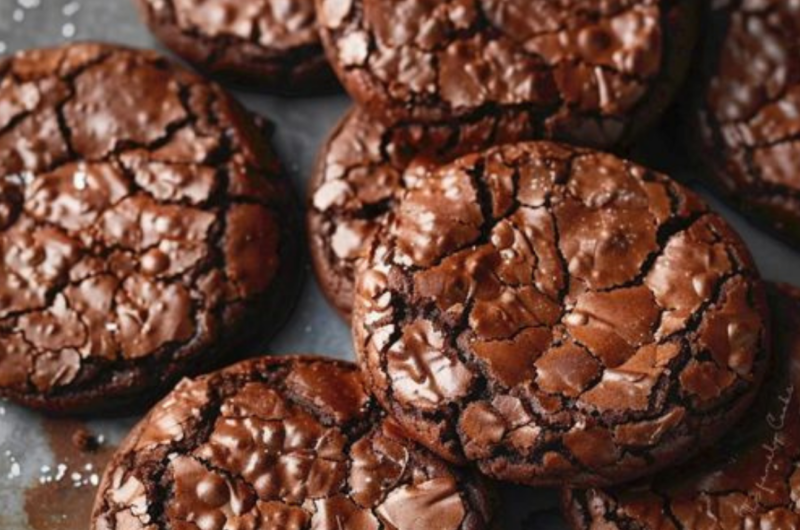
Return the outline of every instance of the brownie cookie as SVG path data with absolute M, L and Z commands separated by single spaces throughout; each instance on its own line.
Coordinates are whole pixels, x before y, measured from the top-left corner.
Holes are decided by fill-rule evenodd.
M 83 44 L 24 52 L 0 61 L 0 255 L 0 395 L 36 408 L 72 412 L 114 408 L 129 400 L 141 404 L 151 394 L 171 386 L 180 374 L 225 360 L 227 353 L 279 323 L 286 314 L 298 252 L 291 236 L 296 230 L 290 194 L 265 137 L 242 108 L 218 88 L 153 53 L 100 44 Z
M 529 121 L 539 136 L 604 147 L 627 144 L 656 120 L 668 104 L 683 79 L 696 38 L 698 2 L 694 0 L 621 0 L 610 2 L 587 2 L 583 0 L 317 0 L 317 10 L 322 37 L 331 63 L 351 95 L 376 118 L 388 124 L 413 122 L 434 123 L 471 119 L 485 115 L 521 117 Z
M 359 109 L 353 109 L 343 118 L 323 147 L 310 187 L 307 214 L 308 237 L 316 274 L 324 294 L 345 319 L 349 319 L 352 308 L 355 267 L 365 242 L 383 222 L 394 206 L 398 195 L 413 184 L 424 167 L 433 162 L 449 161 L 461 155 L 499 143 L 531 137 L 532 130 L 528 121 L 519 118 L 514 121 L 487 116 L 459 125 L 424 126 L 408 125 L 384 126 Z
M 135 0 L 147 25 L 163 43 L 181 57 L 206 72 L 232 81 L 253 85 L 275 92 L 314 92 L 332 88 L 335 84 L 335 78 L 325 58 L 318 34 L 313 0 Z
M 403 196 L 392 220 L 370 240 L 358 275 L 353 316 L 355 346 L 370 389 L 389 412 L 418 440 L 452 462 L 475 462 L 489 477 L 534 485 L 618 483 L 657 470 L 713 442 L 749 405 L 767 364 L 764 292 L 752 259 L 738 235 L 691 192 L 662 175 L 607 154 L 545 142 L 510 145 L 464 157 L 429 174 Z
M 794 244 L 800 244 L 800 115 L 800 29 L 800 8 L 793 2 L 770 0 L 751 2 L 737 1 L 715 3 L 708 21 L 704 59 L 697 83 L 688 134 L 693 139 L 689 147 L 699 153 L 709 169 L 708 180 L 743 211 L 769 229 Z
M 565 512 L 575 530 L 604 528 L 648 530 L 743 529 L 800 529 L 800 400 L 797 394 L 800 389 L 800 289 L 781 285 L 771 289 L 770 297 L 773 319 L 773 338 L 776 354 L 775 364 L 756 404 L 744 420 L 718 447 L 688 464 L 650 480 L 623 488 L 609 490 L 565 491 Z
M 394 423 L 383 419 L 364 389 L 355 364 L 310 357 L 285 357 L 250 361 L 199 379 L 183 382 L 134 429 L 107 468 L 96 499 L 92 530 L 153 530 L 161 528 L 217 530 L 239 528 L 362 530 L 475 530 L 489 528 L 490 504 L 482 483 L 471 473 L 451 469 L 443 462 L 405 438 Z

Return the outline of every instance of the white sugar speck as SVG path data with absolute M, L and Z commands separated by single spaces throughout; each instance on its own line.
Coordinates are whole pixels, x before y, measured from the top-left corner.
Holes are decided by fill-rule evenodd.
M 78 190 L 85 190 L 87 183 L 87 175 L 83 170 L 79 170 L 74 173 L 73 178 L 73 183 L 74 187 Z
M 68 39 L 74 37 L 76 33 L 76 26 L 72 23 L 67 23 L 62 26 L 62 36 Z
M 21 475 L 21 468 L 18 462 L 12 462 L 9 473 L 8 474 L 8 478 L 11 479 L 18 477 Z
M 21 22 L 25 19 L 25 14 L 23 10 L 18 8 L 13 11 L 12 15 L 12 19 L 16 22 Z
M 21 7 L 28 10 L 38 8 L 41 4 L 41 0 L 17 0 L 17 4 Z
M 61 463 L 46 465 L 42 465 L 39 469 L 38 483 L 43 485 L 54 483 L 66 483 L 77 489 L 87 487 L 98 487 L 100 480 L 100 474 L 98 474 L 96 464 L 92 462 L 87 462 L 71 464 L 68 460 Z M 18 461 L 7 451 L 7 459 L 10 464 L 14 464 Z M 98 442 L 102 443 L 105 438 L 103 435 L 97 435 Z M 12 466 L 9 478 L 17 472 Z
M 79 11 L 81 7 L 80 3 L 76 1 L 67 3 L 63 6 L 62 10 L 62 14 L 66 17 L 71 17 L 75 15 Z
M 7 46 L 5 42 L 1 41 L 0 42 L 0 54 L 5 53 L 7 49 Z
M 16 180 L 21 184 L 27 186 L 31 184 L 34 180 L 34 176 L 32 172 L 28 171 L 23 171 L 23 172 L 12 174 L 7 175 L 6 179 L 12 180 Z

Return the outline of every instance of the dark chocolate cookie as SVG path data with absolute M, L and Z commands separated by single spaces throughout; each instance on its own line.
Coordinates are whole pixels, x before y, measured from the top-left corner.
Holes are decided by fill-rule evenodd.
M 662 175 L 607 154 L 544 142 L 505 146 L 462 158 L 428 174 L 402 197 L 393 219 L 372 238 L 358 272 L 353 316 L 354 342 L 369 387 L 387 410 L 418 440 L 452 462 L 476 462 L 484 473 L 494 478 L 535 485 L 617 483 L 650 473 L 713 442 L 749 405 L 767 364 L 764 290 L 749 253 L 737 234 L 691 192 Z
M 708 168 L 708 180 L 743 211 L 769 229 L 794 244 L 800 244 L 800 88 L 800 9 L 792 2 L 773 0 L 754 2 L 737 1 L 715 2 L 705 27 L 707 34 L 704 59 L 697 75 L 697 84 L 687 136 L 693 140 L 689 147 L 700 154 Z
M 345 319 L 349 319 L 352 308 L 355 268 L 365 242 L 383 222 L 396 203 L 397 196 L 414 182 L 424 167 L 433 162 L 449 161 L 461 155 L 497 144 L 532 137 L 532 129 L 526 119 L 501 120 L 488 116 L 453 126 L 398 125 L 387 127 L 372 119 L 361 110 L 353 109 L 341 121 L 322 148 L 315 174 L 310 185 L 307 215 L 308 237 L 316 274 L 324 294 Z
M 250 361 L 192 381 L 184 381 L 135 428 L 107 468 L 96 499 L 92 530 L 153 530 L 160 528 L 217 530 L 237 528 L 247 529 L 414 530 L 475 530 L 489 528 L 490 504 L 482 482 L 472 473 L 450 469 L 445 463 L 406 439 L 394 423 L 382 419 L 377 407 L 366 393 L 354 364 L 309 357 L 285 357 Z
M 286 297 L 297 262 L 291 195 L 266 140 L 246 112 L 223 91 L 153 53 L 100 44 L 81 44 L 58 48 L 24 52 L 0 61 L 0 314 L 0 394 L 33 407 L 73 412 L 114 408 L 127 401 L 144 402 L 153 392 L 169 388 L 181 374 L 221 360 L 260 330 L 272 327 L 288 314 Z
M 702 457 L 653 479 L 621 488 L 608 490 L 566 491 L 564 497 L 565 513 L 575 530 L 584 530 L 605 528 L 647 530 L 687 530 L 796 529 L 800 527 L 800 395 L 800 289 L 785 286 L 771 288 L 770 297 L 773 319 L 773 341 L 776 355 L 775 364 L 755 406 L 723 442 Z
M 229 80 L 256 86 L 274 92 L 317 92 L 335 87 L 335 78 L 325 58 L 318 34 L 313 0 L 135 0 L 146 23 L 157 37 L 179 56 L 208 73 Z
M 529 121 L 539 136 L 604 147 L 627 144 L 656 120 L 668 104 L 683 79 L 696 38 L 698 2 L 694 0 L 620 0 L 608 2 L 578 0 L 317 0 L 317 11 L 323 41 L 332 64 L 351 95 L 375 117 L 387 124 L 414 122 L 436 123 L 474 119 L 485 115 L 521 117 Z

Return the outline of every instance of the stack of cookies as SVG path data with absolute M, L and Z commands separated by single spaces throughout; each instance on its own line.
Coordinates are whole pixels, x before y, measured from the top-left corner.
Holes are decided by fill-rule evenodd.
M 334 74 L 356 102 L 322 147 L 306 209 L 309 251 L 317 278 L 328 300 L 351 326 L 357 365 L 316 356 L 257 357 L 213 371 L 260 350 L 294 305 L 300 259 L 296 206 L 269 142 L 269 126 L 240 107 L 223 89 L 155 54 L 102 43 L 21 52 L 0 63 L 0 395 L 49 413 L 120 414 L 167 394 L 132 431 L 107 469 L 97 496 L 91 528 L 98 530 L 231 530 L 235 529 L 470 530 L 503 528 L 493 481 L 562 488 L 564 515 L 575 530 L 800 529 L 800 288 L 764 283 L 747 247 L 730 224 L 684 185 L 623 156 L 657 122 L 680 93 L 681 128 L 715 188 L 768 229 L 794 245 L 800 243 L 800 5 L 791 0 L 734 1 L 704 6 L 693 0 L 316 0 L 138 0 L 146 21 L 164 43 L 203 72 L 277 93 L 329 90 Z

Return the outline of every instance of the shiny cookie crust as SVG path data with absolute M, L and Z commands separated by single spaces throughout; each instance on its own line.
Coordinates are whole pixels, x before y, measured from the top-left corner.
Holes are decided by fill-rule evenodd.
M 24 52 L 0 61 L 0 209 L 0 359 L 0 394 L 35 408 L 64 412 L 119 411 L 122 403 L 144 403 L 186 373 L 218 362 L 246 340 L 256 340 L 286 317 L 291 271 L 296 268 L 297 253 L 290 237 L 293 214 L 291 196 L 265 137 L 244 110 L 217 87 L 183 70 L 154 53 L 101 44 L 78 44 L 57 48 Z
M 775 1 L 749 2 L 738 0 L 719 4 L 712 9 L 706 24 L 708 35 L 703 59 L 696 75 L 695 90 L 687 134 L 691 141 L 689 148 L 704 160 L 709 171 L 706 178 L 741 210 L 774 234 L 795 245 L 800 244 L 800 145 L 797 138 L 800 133 L 800 63 L 796 60 L 800 49 L 800 8 L 792 2 Z
M 711 443 L 744 412 L 760 382 L 768 360 L 763 286 L 745 245 L 722 218 L 710 211 L 694 194 L 664 176 L 607 154 L 544 142 L 506 146 L 471 155 L 429 173 L 404 195 L 391 222 L 371 241 L 357 279 L 353 327 L 355 347 L 369 387 L 385 408 L 420 442 L 453 462 L 472 462 L 492 478 L 534 485 L 570 484 L 589 485 L 617 483 L 645 475 L 685 457 Z
M 800 384 L 800 289 L 786 285 L 770 287 L 770 305 L 772 310 L 775 363 L 753 408 L 722 442 L 695 460 L 655 478 L 621 488 L 606 490 L 564 491 L 564 512 L 575 530 L 606 527 L 643 530 L 692 530 L 710 528 L 721 530 L 748 528 L 787 529 L 800 527 L 800 420 L 798 413 Z
M 427 126 L 419 124 L 384 126 L 359 109 L 354 107 L 345 115 L 322 147 L 308 193 L 307 221 L 309 245 L 316 275 L 326 297 L 347 321 L 350 317 L 357 264 L 366 242 L 384 222 L 397 203 L 398 196 L 414 183 L 428 165 L 451 161 L 461 155 L 511 141 L 532 137 L 533 132 L 528 121 L 521 119 L 510 121 L 489 116 L 471 122 Z
M 371 398 L 365 393 L 356 365 L 322 358 L 288 357 L 248 361 L 217 373 L 190 381 L 186 379 L 134 429 L 107 469 L 96 500 L 92 530 L 156 530 L 170 528 L 200 528 L 207 530 L 230 528 L 356 529 L 360 530 L 436 528 L 442 530 L 475 530 L 488 528 L 490 506 L 484 487 L 472 473 L 450 469 L 445 463 L 406 439 L 392 421 L 384 420 Z
M 693 0 L 617 0 L 609 2 L 589 2 L 578 0 L 316 0 L 321 36 L 331 63 L 347 90 L 373 117 L 389 125 L 414 122 L 440 124 L 489 116 L 528 120 L 539 138 L 551 138 L 604 148 L 626 145 L 655 122 L 669 103 L 684 78 L 696 37 L 699 4 Z
M 264 89 L 272 92 L 307 93 L 331 90 L 336 85 L 334 76 L 327 63 L 318 34 L 313 0 L 134 0 L 138 5 L 143 18 L 153 33 L 168 47 L 181 57 L 207 73 L 231 81 Z

